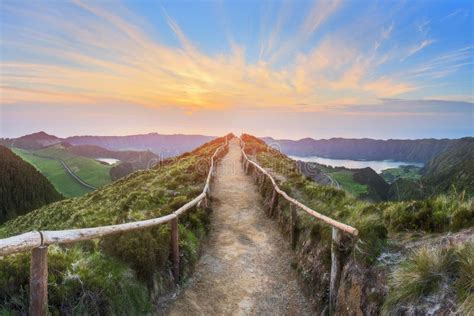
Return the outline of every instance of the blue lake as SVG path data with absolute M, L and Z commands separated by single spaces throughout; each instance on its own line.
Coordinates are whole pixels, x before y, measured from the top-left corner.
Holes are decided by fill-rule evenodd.
M 306 157 L 290 156 L 293 160 L 299 160 L 307 162 L 315 162 L 320 164 L 327 165 L 333 167 L 344 167 L 353 169 L 358 168 L 364 168 L 369 167 L 378 173 L 381 173 L 383 169 L 396 168 L 403 165 L 414 165 L 419 167 L 423 167 L 423 163 L 411 162 L 407 162 L 388 160 L 377 161 L 363 160 L 337 159 L 326 158 L 315 156 Z

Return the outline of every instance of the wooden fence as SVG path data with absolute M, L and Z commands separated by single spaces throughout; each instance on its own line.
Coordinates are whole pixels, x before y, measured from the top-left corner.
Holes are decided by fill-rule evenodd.
M 114 225 L 89 228 L 54 231 L 34 231 L 3 239 L 0 239 L 0 257 L 20 252 L 28 251 L 32 251 L 30 267 L 30 296 L 29 315 L 46 315 L 48 308 L 48 291 L 47 287 L 48 269 L 47 260 L 48 246 L 55 244 L 65 244 L 94 239 L 119 233 L 143 229 L 166 223 L 170 223 L 171 231 L 170 245 L 171 253 L 172 269 L 175 282 L 179 281 L 179 262 L 180 258 L 179 247 L 178 218 L 188 210 L 195 206 L 200 206 L 202 202 L 206 208 L 208 204 L 208 197 L 210 193 L 210 185 L 211 179 L 215 171 L 215 159 L 218 154 L 223 148 L 228 146 L 228 140 L 226 136 L 225 143 L 216 149 L 210 160 L 210 167 L 202 193 L 169 215 L 147 220 Z
M 295 229 L 297 218 L 296 211 L 298 207 L 313 217 L 331 226 L 332 226 L 331 261 L 330 287 L 329 302 L 329 310 L 332 315 L 337 301 L 337 297 L 342 269 L 342 258 L 344 246 L 343 245 L 343 232 L 357 238 L 359 231 L 355 228 L 335 220 L 317 212 L 293 198 L 289 197 L 287 193 L 280 189 L 276 182 L 269 172 L 263 168 L 257 163 L 249 159 L 245 151 L 245 142 L 240 139 L 242 156 L 241 160 L 245 172 L 249 174 L 249 168 L 251 164 L 255 172 L 257 182 L 263 184 L 265 176 L 272 182 L 273 189 L 268 212 L 271 217 L 278 203 L 278 195 L 290 203 L 290 214 L 291 218 L 290 241 L 293 248 L 295 247 L 296 243 Z

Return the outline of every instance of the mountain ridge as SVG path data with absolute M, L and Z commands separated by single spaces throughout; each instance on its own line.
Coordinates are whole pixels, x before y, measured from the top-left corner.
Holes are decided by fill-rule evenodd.
M 317 140 L 310 138 L 306 138 L 295 141 L 294 140 L 276 139 L 269 137 L 262 138 L 269 145 L 277 145 L 284 154 L 296 156 L 318 156 L 327 158 L 340 159 L 365 160 L 392 160 L 418 162 L 426 163 L 438 154 L 445 150 L 453 144 L 463 139 L 473 137 L 468 137 L 457 139 L 438 139 L 430 138 L 410 140 L 393 139 L 387 140 L 380 140 L 365 138 L 361 139 L 349 138 L 334 138 Z

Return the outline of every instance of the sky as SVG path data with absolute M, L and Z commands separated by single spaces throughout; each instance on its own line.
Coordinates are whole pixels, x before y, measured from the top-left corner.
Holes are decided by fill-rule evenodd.
M 230 132 L 289 139 L 342 137 L 401 138 L 455 138 L 474 135 L 474 93 L 473 89 L 474 37 L 474 4 L 470 1 L 367 1 L 363 0 L 347 1 L 158 1 L 47 1 L 1 0 L 0 8 L 0 137 L 15 137 L 42 130 L 58 136 L 85 135 L 125 135 L 151 132 L 220 135 Z

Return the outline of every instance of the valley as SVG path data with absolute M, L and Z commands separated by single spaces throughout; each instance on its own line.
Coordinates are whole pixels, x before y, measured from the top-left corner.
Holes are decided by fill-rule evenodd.
M 30 151 L 23 149 L 13 148 L 13 151 L 36 168 L 47 177 L 57 190 L 67 197 L 76 197 L 91 192 L 94 188 L 104 186 L 112 181 L 109 174 L 111 167 L 94 160 L 87 158 L 70 154 L 61 145 L 54 145 L 51 147 Z

